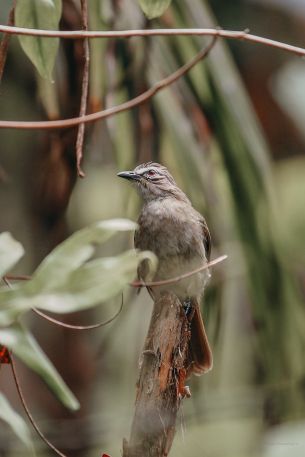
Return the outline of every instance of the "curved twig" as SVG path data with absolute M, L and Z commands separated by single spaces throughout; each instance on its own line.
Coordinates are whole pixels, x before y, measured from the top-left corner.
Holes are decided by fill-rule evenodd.
M 20 400 L 24 409 L 25 413 L 34 429 L 42 440 L 44 441 L 46 445 L 50 448 L 57 454 L 62 457 L 68 457 L 60 451 L 47 439 L 38 426 L 35 421 L 28 407 L 23 394 L 21 386 L 19 381 L 15 364 L 14 359 L 12 353 L 10 353 L 10 363 L 14 380 Z
M 186 273 L 173 278 L 171 278 L 164 280 L 147 282 L 141 281 L 134 281 L 130 284 L 131 286 L 136 288 L 147 287 L 155 287 L 165 285 L 173 284 L 189 277 L 195 274 L 211 267 L 223 261 L 228 257 L 227 255 L 223 255 L 207 263 L 196 269 Z
M 173 73 L 156 83 L 146 91 L 132 99 L 119 105 L 94 113 L 78 117 L 63 120 L 41 121 L 0 121 L 0 128 L 27 129 L 57 129 L 73 127 L 83 123 L 88 123 L 107 118 L 121 112 L 129 110 L 145 102 L 156 94 L 161 90 L 172 84 L 194 67 L 197 63 L 208 55 L 216 42 L 217 36 L 214 36 L 210 44 L 189 61 Z
M 54 324 L 58 326 L 63 327 L 74 330 L 90 330 L 98 328 L 107 325 L 112 322 L 118 317 L 121 312 L 122 311 L 124 302 L 123 301 L 123 294 L 121 304 L 119 309 L 112 317 L 105 321 L 85 326 L 69 324 L 56 319 L 48 315 L 36 308 L 32 308 L 33 313 L 34 312 L 41 317 Z
M 194 270 L 187 272 L 186 273 L 176 277 L 164 280 L 147 282 L 141 281 L 132 281 L 129 285 L 136 288 L 149 287 L 154 287 L 171 284 L 178 282 L 191 276 L 199 272 L 214 266 L 219 263 L 222 262 L 228 258 L 228 255 L 223 255 L 209 262 Z M 12 280 L 17 280 L 19 279 L 24 280 L 28 280 L 32 277 L 24 275 L 17 276 L 11 275 L 7 275 L 2 278 L 8 285 L 7 280 L 11 279 Z M 121 311 L 122 305 L 118 313 Z M 100 324 L 93 324 L 98 326 Z M 116 317 L 115 315 L 112 319 Z
M 123 308 L 124 302 L 122 293 L 122 299 L 121 304 L 117 312 L 110 318 L 105 321 L 85 326 L 69 324 L 56 319 L 46 314 L 40 310 L 34 307 L 30 309 L 32 309 L 32 311 L 41 317 L 56 325 L 74 330 L 92 330 L 107 325 L 115 320 L 121 312 Z M 12 287 L 8 279 L 17 279 L 28 280 L 32 278 L 24 275 L 20 276 L 7 275 L 2 278 L 6 285 L 10 288 Z

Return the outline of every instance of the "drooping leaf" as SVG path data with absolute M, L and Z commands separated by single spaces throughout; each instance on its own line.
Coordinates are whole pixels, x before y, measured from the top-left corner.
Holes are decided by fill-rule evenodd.
M 50 284 L 44 283 L 42 288 L 38 288 L 43 284 L 38 282 L 33 286 L 30 281 L 16 290 L 7 290 L 0 294 L 0 298 L 3 302 L 2 309 L 0 309 L 0 322 L 4 325 L 11 325 L 18 316 L 20 314 L 34 307 L 57 313 L 68 313 L 87 309 L 111 298 L 115 296 L 122 291 L 125 286 L 134 278 L 138 264 L 145 259 L 151 263 L 153 269 L 156 262 L 155 256 L 151 253 L 146 251 L 140 252 L 130 250 L 119 256 L 106 258 L 99 258 L 88 262 L 71 272 L 65 275 L 57 283 L 50 280 Z
M 152 263 L 152 270 L 157 262 L 155 256 L 149 252 L 128 251 L 120 256 L 90 260 L 96 245 L 106 241 L 116 232 L 136 229 L 136 224 L 123 218 L 100 222 L 77 232 L 56 248 L 45 259 L 27 283 L 13 284 L 11 288 L 1 288 L 0 295 L 0 343 L 9 348 L 31 368 L 41 376 L 65 406 L 75 410 L 78 406 L 77 401 L 37 343 L 31 334 L 16 321 L 20 314 L 35 306 L 50 311 L 65 313 L 85 309 L 118 294 L 135 275 L 138 264 L 145 259 Z
M 29 450 L 33 451 L 33 444 L 32 444 L 30 431 L 26 423 L 22 417 L 17 413 L 13 409 L 9 403 L 4 395 L 0 391 L 0 418 L 8 424 L 11 428 L 15 434 L 26 446 Z
M 58 88 L 56 83 L 40 76 L 38 73 L 36 78 L 38 89 L 40 99 L 49 120 L 58 119 L 60 116 L 60 111 L 58 95 Z
M 0 342 L 11 350 L 28 366 L 32 369 L 46 382 L 49 387 L 63 404 L 71 410 L 75 410 L 79 408 L 79 403 L 42 350 L 32 335 L 23 327 L 19 324 L 16 324 L 10 327 L 0 329 Z
M 24 250 L 21 244 L 14 239 L 9 232 L 3 232 L 0 236 L 0 277 L 4 276 L 18 261 L 24 254 Z
M 52 288 L 53 283 L 55 286 L 63 281 L 63 277 L 77 268 L 94 254 L 94 245 L 104 243 L 119 231 L 128 231 L 136 229 L 136 223 L 126 219 L 111 219 L 113 220 L 101 221 L 83 229 L 75 233 L 53 250 L 44 260 L 37 269 L 33 276 L 33 280 L 29 284 L 29 289 L 37 289 L 41 290 L 45 287 Z
M 86 263 L 71 274 L 67 279 L 67 283 L 63 283 L 51 290 L 42 291 L 41 295 L 37 295 L 33 297 L 33 305 L 52 312 L 61 313 L 68 313 L 83 310 L 98 304 L 111 298 L 121 292 L 126 285 L 134 278 L 137 267 L 140 261 L 146 259 L 154 263 L 155 259 L 152 253 L 144 251 L 138 254 L 135 250 L 130 250 L 119 256 L 113 257 L 96 259 Z
M 140 7 L 148 18 L 151 19 L 161 16 L 164 12 L 169 6 L 171 2 L 171 0 L 139 0 Z
M 62 5 L 62 0 L 18 0 L 15 9 L 15 22 L 16 26 L 36 29 L 53 30 L 58 30 L 58 26 L 61 15 Z M 24 51 L 30 59 L 42 77 L 52 80 L 52 73 L 59 44 L 59 38 L 50 38 L 23 36 L 19 36 L 19 40 Z
M 14 284 L 11 289 L 0 289 L 0 322 L 2 326 L 11 325 L 18 317 L 22 313 L 33 307 L 37 307 L 54 312 L 65 313 L 89 308 L 118 294 L 135 275 L 138 263 L 145 258 L 153 262 L 154 257 L 151 253 L 145 252 L 128 251 L 120 256 L 108 258 L 104 258 L 88 261 L 94 252 L 94 244 L 99 244 L 105 241 L 118 231 L 133 230 L 137 225 L 130 220 L 120 219 L 99 222 L 77 232 L 52 251 L 44 260 L 33 275 L 32 279 L 26 283 Z

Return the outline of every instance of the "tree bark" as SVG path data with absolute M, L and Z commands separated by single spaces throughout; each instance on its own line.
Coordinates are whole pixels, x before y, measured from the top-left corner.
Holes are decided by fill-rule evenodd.
M 190 395 L 188 388 L 184 386 L 186 375 L 187 354 L 190 337 L 189 322 L 178 299 L 174 294 L 166 293 L 155 303 L 141 361 L 139 379 L 137 385 L 137 390 L 134 419 L 133 420 L 129 442 L 125 439 L 123 443 L 123 457 L 162 457 L 168 455 L 174 438 L 177 413 L 183 397 Z

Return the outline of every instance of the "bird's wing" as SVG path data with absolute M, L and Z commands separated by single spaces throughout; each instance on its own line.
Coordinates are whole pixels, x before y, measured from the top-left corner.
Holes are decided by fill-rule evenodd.
M 210 259 L 211 249 L 211 237 L 210 232 L 208 228 L 207 224 L 204 218 L 202 216 L 200 219 L 201 227 L 202 225 L 203 242 L 205 249 L 207 261 L 211 260 Z
M 145 260 L 142 260 L 137 269 L 137 274 L 138 280 L 146 281 L 145 280 L 149 273 L 149 263 L 147 259 L 143 259 Z M 140 229 L 139 229 L 135 231 L 134 238 L 134 245 L 136 249 L 143 249 L 140 242 L 141 237 L 140 233 Z M 154 297 L 151 288 L 147 287 L 146 287 L 151 297 L 154 299 Z M 140 287 L 137 292 L 137 294 L 140 293 L 141 289 Z

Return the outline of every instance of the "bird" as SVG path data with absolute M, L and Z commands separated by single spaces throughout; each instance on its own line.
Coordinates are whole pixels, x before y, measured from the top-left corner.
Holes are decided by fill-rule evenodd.
M 133 171 L 121 171 L 117 176 L 133 182 L 144 202 L 138 220 L 138 227 L 135 232 L 134 243 L 136 249 L 152 251 L 158 257 L 158 265 L 153 277 L 153 281 L 160 281 L 170 279 L 195 270 L 209 262 L 211 250 L 211 236 L 205 219 L 192 205 L 185 193 L 179 188 L 173 177 L 165 166 L 155 162 L 148 162 L 137 166 Z M 201 375 L 212 369 L 213 363 L 213 357 L 200 309 L 200 303 L 202 294 L 210 276 L 208 268 L 177 282 L 150 288 L 149 291 L 155 301 L 165 292 L 172 292 L 178 297 L 186 314 L 191 314 L 190 327 L 190 337 L 187 374 Z M 138 269 L 138 277 L 145 282 L 149 274 L 147 262 L 142 262 Z

